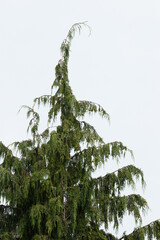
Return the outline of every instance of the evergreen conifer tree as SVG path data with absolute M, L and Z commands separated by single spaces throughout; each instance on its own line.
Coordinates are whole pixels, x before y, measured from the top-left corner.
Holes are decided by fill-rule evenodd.
M 0 141 L 0 156 L 1 160 L 0 171 L 0 196 L 5 202 L 0 205 L 0 239 L 43 240 L 116 240 L 118 239 L 108 232 L 109 223 L 113 223 L 114 229 L 118 229 L 123 220 L 123 216 L 127 213 L 133 216 L 136 222 L 141 224 L 129 235 L 124 234 L 120 239 L 127 240 L 144 240 L 146 236 L 149 239 L 160 239 L 160 223 L 158 220 L 145 226 L 141 226 L 142 221 L 141 214 L 148 208 L 146 200 L 138 194 L 122 195 L 121 193 L 127 185 L 134 187 L 136 178 L 144 184 L 144 180 L 142 171 L 133 165 L 126 166 L 112 173 L 108 173 L 103 177 L 93 178 L 92 174 L 100 164 L 105 164 L 110 158 L 119 159 L 128 152 L 132 153 L 129 149 L 120 142 L 113 142 L 105 144 L 94 128 L 84 120 L 85 113 L 97 113 L 109 121 L 109 116 L 105 110 L 98 104 L 88 101 L 78 101 L 73 94 L 69 84 L 68 73 L 68 64 L 71 42 L 77 29 L 80 30 L 85 23 L 77 23 L 72 26 L 66 38 L 61 45 L 61 52 L 62 56 L 55 69 L 55 73 L 56 77 L 51 88 L 56 93 L 49 95 L 44 95 L 34 99 L 34 103 L 33 107 L 22 106 L 27 108 L 27 117 L 30 118 L 29 124 L 29 128 L 32 134 L 31 139 L 13 143 L 9 148 Z M 39 114 L 34 110 L 36 105 L 49 105 L 48 119 L 49 127 L 40 134 L 38 130 L 40 118 Z M 60 117 L 60 123 L 56 128 L 52 128 L 52 123 L 56 121 L 57 117 Z M 103 223 L 106 231 L 100 230 Z

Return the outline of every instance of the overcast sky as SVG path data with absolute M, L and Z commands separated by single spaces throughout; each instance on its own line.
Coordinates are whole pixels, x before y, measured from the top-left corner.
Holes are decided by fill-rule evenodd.
M 54 68 L 60 57 L 60 45 L 72 24 L 86 20 L 92 29 L 92 33 L 89 37 L 87 29 L 82 30 L 81 36 L 77 33 L 72 45 L 69 66 L 69 72 L 70 82 L 74 93 L 78 99 L 84 99 L 93 101 L 102 105 L 111 116 L 111 125 L 97 116 L 90 121 L 107 142 L 115 140 L 122 142 L 133 150 L 135 158 L 134 164 L 143 169 L 144 174 L 147 185 L 144 195 L 148 202 L 151 210 L 144 220 L 145 224 L 160 217 L 159 203 L 160 199 L 160 105 L 160 0 L 154 0 L 124 0 L 98 0 L 21 0 L 0 0 L 0 140 L 7 145 L 17 140 L 21 140 L 27 137 L 26 131 L 27 123 L 24 111 L 17 115 L 20 106 L 24 104 L 31 105 L 34 98 L 41 95 L 50 93 L 50 87 L 54 79 Z M 134 226 L 132 221 L 127 218 L 121 231 L 131 231 Z M 103 174 L 111 168 L 106 167 L 96 173 Z M 121 159 L 124 165 L 133 162 Z

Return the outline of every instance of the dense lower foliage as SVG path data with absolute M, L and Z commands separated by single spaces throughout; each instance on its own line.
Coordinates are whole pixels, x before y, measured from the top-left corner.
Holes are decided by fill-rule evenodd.
M 0 195 L 2 201 L 0 207 L 0 239 L 43 240 L 115 240 L 118 239 L 108 232 L 108 225 L 113 222 L 113 226 L 117 231 L 126 213 L 133 215 L 137 224 L 142 224 L 141 213 L 146 211 L 148 206 L 146 200 L 138 194 L 124 195 L 121 194 L 126 186 L 135 186 L 135 181 L 138 179 L 144 184 L 143 174 L 141 170 L 132 165 L 126 166 L 112 173 L 107 173 L 104 177 L 93 178 L 92 174 L 101 164 L 105 164 L 110 158 L 119 159 L 129 151 L 132 154 L 130 150 L 120 142 L 113 142 L 105 144 L 92 125 L 83 120 L 86 113 L 97 113 L 109 120 L 109 116 L 105 110 L 99 105 L 89 101 L 78 101 L 72 92 L 68 78 L 68 64 L 71 41 L 76 30 L 81 28 L 84 23 L 78 23 L 73 25 L 61 46 L 61 52 L 62 56 L 55 69 L 56 78 L 52 86 L 52 91 L 54 94 L 42 96 L 34 100 L 33 108 L 24 106 L 27 110 L 27 115 L 30 119 L 29 125 L 32 135 L 32 139 L 14 143 L 9 147 L 5 146 L 1 141 L 0 146 L 0 156 L 1 160 L 0 171 Z M 144 240 L 146 235 L 148 239 L 160 239 L 160 221 L 155 221 L 145 226 L 137 228 L 129 235 L 124 234 L 120 239 L 127 240 Z M 49 127 L 40 134 L 38 130 L 40 118 L 39 114 L 35 110 L 35 105 L 49 105 L 48 120 Z M 60 118 L 59 125 L 52 128 L 52 124 L 58 119 L 56 118 Z M 103 223 L 106 231 L 100 230 Z

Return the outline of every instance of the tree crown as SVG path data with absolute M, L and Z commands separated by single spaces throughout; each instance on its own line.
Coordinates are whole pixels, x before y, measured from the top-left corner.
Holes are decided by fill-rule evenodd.
M 82 26 L 87 26 L 86 23 L 76 23 L 71 28 L 61 46 L 61 57 L 55 69 L 55 79 L 51 87 L 51 94 L 35 98 L 33 107 L 23 106 L 27 111 L 27 117 L 30 118 L 28 128 L 31 132 L 32 138 L 27 140 L 13 143 L 12 148 L 0 143 L 0 156 L 3 160 L 0 166 L 0 196 L 6 201 L 6 205 L 0 205 L 0 235 L 2 239 L 45 240 L 57 239 L 98 240 L 113 240 L 118 239 L 108 232 L 109 223 L 113 223 L 114 229 L 118 229 L 126 212 L 133 215 L 136 223 L 142 223 L 141 212 L 145 212 L 148 207 L 146 200 L 138 194 L 122 195 L 122 192 L 127 185 L 135 187 L 136 179 L 140 179 L 143 185 L 145 184 L 142 171 L 133 165 L 126 166 L 111 173 L 107 173 L 104 177 L 93 178 L 92 174 L 100 164 L 105 164 L 110 158 L 119 159 L 128 152 L 133 153 L 129 149 L 120 142 L 105 143 L 93 126 L 86 122 L 84 119 L 86 113 L 98 113 L 103 118 L 110 119 L 108 114 L 102 106 L 90 101 L 78 101 L 74 95 L 70 86 L 68 76 L 68 65 L 71 43 L 76 30 L 80 31 Z M 155 238 L 159 240 L 160 224 L 158 220 L 143 227 L 136 228 L 132 233 L 128 235 L 124 234 L 120 239 L 130 240 L 135 239 L 139 239 L 144 240 L 146 235 L 149 239 Z M 49 105 L 48 120 L 48 127 L 41 133 L 39 133 L 39 128 L 40 117 L 39 113 L 35 111 L 35 106 L 42 105 Z M 59 116 L 60 120 L 59 125 L 53 128 L 53 122 L 54 124 Z M 105 227 L 105 231 L 100 229 L 103 223 Z

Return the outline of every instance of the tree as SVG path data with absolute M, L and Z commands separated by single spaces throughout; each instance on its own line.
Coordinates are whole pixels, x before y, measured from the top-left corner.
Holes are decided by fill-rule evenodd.
M 138 194 L 124 195 L 120 194 L 127 185 L 134 187 L 136 179 L 140 179 L 144 186 L 143 172 L 133 165 L 126 166 L 112 173 L 108 173 L 103 177 L 93 178 L 92 174 L 100 164 L 105 164 L 110 158 L 119 159 L 124 156 L 128 152 L 133 153 L 129 149 L 120 142 L 113 142 L 105 144 L 96 131 L 95 128 L 85 121 L 84 117 L 86 113 L 97 113 L 109 121 L 109 115 L 100 105 L 89 101 L 78 101 L 75 97 L 69 84 L 68 73 L 68 64 L 71 42 L 77 29 L 81 30 L 82 25 L 87 25 L 84 23 L 77 23 L 72 26 L 61 46 L 61 52 L 62 56 L 55 69 L 55 73 L 56 77 L 51 88 L 52 94 L 35 98 L 33 107 L 23 106 L 27 111 L 27 117 L 30 118 L 28 130 L 32 131 L 31 132 L 33 138 L 19 142 L 15 142 L 7 148 L 1 141 L 0 146 L 0 156 L 2 160 L 0 167 L 0 197 L 5 201 L 6 205 L 0 204 L 0 239 L 7 239 L 40 240 L 49 240 L 53 239 L 60 240 L 114 240 L 118 239 L 108 232 L 109 223 L 113 223 L 114 229 L 118 229 L 126 212 L 133 216 L 136 223 L 142 223 L 141 213 L 147 210 L 148 206 L 146 200 Z M 158 220 L 145 226 L 140 226 L 128 235 L 124 234 L 120 239 L 129 240 L 136 239 L 144 240 L 146 235 L 150 239 L 160 239 L 160 223 Z M 49 127 L 40 134 L 38 130 L 40 118 L 39 114 L 35 110 L 36 105 L 42 105 L 49 105 L 48 120 Z M 58 126 L 54 127 L 52 125 L 58 117 L 60 120 Z M 103 223 L 105 227 L 105 231 L 100 229 Z

